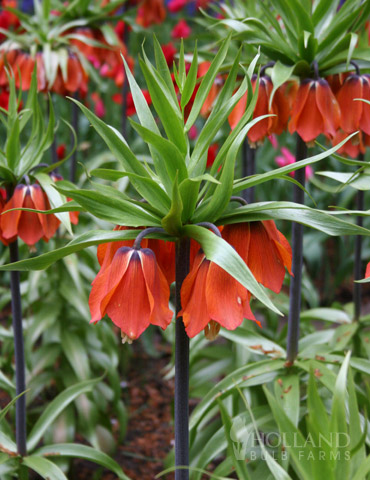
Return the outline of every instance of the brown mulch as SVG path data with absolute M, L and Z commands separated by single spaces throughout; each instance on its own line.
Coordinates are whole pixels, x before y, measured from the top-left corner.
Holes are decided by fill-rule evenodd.
M 172 422 L 172 415 L 174 388 L 174 380 L 164 380 L 164 370 L 170 359 L 170 346 L 158 346 L 162 351 L 162 356 L 158 358 L 152 358 L 144 352 L 139 342 L 132 346 L 133 352 L 126 380 L 123 384 L 123 398 L 128 410 L 129 418 L 126 437 L 113 457 L 117 463 L 121 465 L 126 475 L 133 480 L 153 480 L 158 473 L 164 470 L 163 461 L 166 456 L 172 449 L 174 437 Z M 102 480 L 114 480 L 118 477 L 107 469 L 98 474 L 99 467 L 83 460 L 75 460 L 71 478 L 75 480 L 85 480 L 95 478 Z M 174 478 L 173 474 L 169 474 L 162 478 L 169 480 Z M 94 478 L 94 473 L 99 475 Z

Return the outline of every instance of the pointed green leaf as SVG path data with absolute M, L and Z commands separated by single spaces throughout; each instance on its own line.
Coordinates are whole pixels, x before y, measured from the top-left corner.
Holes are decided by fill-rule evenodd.
M 56 444 L 44 446 L 36 451 L 36 455 L 41 456 L 41 455 L 49 457 L 49 456 L 62 457 L 81 458 L 92 462 L 110 470 L 116 474 L 121 480 L 131 480 L 123 473 L 122 469 L 114 460 L 104 453 L 91 447 L 83 445 L 70 443 L 66 443 L 64 444 Z
M 44 410 L 34 425 L 28 436 L 27 443 L 27 449 L 30 451 L 34 449 L 44 434 L 47 429 L 64 409 L 81 394 L 92 391 L 93 387 L 102 379 L 100 378 L 83 381 L 69 387 L 52 400 Z
M 89 190 L 72 190 L 56 185 L 57 190 L 62 193 L 78 202 L 83 208 L 97 217 L 115 224 L 134 227 L 147 226 L 156 226 L 160 225 L 160 218 L 150 214 L 142 207 L 124 199 L 114 198 L 97 191 Z
M 180 193 L 178 184 L 177 175 L 176 177 L 173 186 L 172 201 L 171 208 L 167 215 L 163 218 L 161 223 L 163 227 L 170 235 L 174 235 L 176 236 L 180 234 L 182 226 L 182 221 L 181 221 L 183 209 L 182 199 Z
M 33 470 L 46 480 L 68 480 L 61 469 L 55 464 L 49 460 L 35 455 L 24 457 L 22 463 L 29 468 Z
M 141 176 L 148 177 L 149 175 L 145 168 L 128 147 L 126 142 L 116 129 L 106 124 L 81 103 L 74 99 L 70 98 L 73 102 L 77 104 L 95 129 L 105 142 L 108 147 L 113 154 L 121 163 L 126 170 L 137 174 Z
M 206 74 L 203 78 L 200 85 L 196 95 L 194 101 L 193 105 L 185 126 L 187 132 L 195 122 L 207 96 L 213 84 L 217 74 L 225 58 L 230 44 L 231 36 L 229 36 L 222 44 L 210 66 Z
M 167 86 L 161 82 L 153 68 L 150 68 L 144 61 L 140 59 L 140 66 L 144 75 L 155 110 L 158 114 L 168 138 L 176 145 L 182 154 L 186 154 L 188 147 L 183 127 L 182 118 L 178 103 L 173 100 Z

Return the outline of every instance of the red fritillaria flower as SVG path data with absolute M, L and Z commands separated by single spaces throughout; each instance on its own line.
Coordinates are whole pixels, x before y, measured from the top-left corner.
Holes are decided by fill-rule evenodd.
M 168 66 L 171 68 L 175 59 L 175 54 L 176 56 L 177 50 L 175 46 L 174 46 L 172 42 L 168 42 L 170 43 L 161 46 L 162 50 L 166 60 Z
M 215 338 L 221 326 L 227 329 L 232 330 L 239 326 L 245 317 L 257 322 L 249 306 L 250 295 L 246 288 L 225 271 L 213 262 L 206 259 L 204 253 L 200 250 L 196 256 L 192 267 L 181 288 L 181 301 L 182 309 L 179 314 L 183 319 L 187 335 L 191 338 L 204 329 L 207 338 L 211 340 Z
M 110 262 L 104 262 L 101 269 L 92 284 L 92 288 L 89 299 L 89 304 L 92 318 L 90 323 L 96 323 L 107 314 L 111 319 L 121 330 L 123 341 L 131 342 L 140 336 L 150 324 L 157 325 L 165 329 L 171 321 L 173 314 L 168 307 L 170 292 L 168 283 L 157 263 L 153 251 L 144 247 L 139 250 L 128 247 L 120 247 L 115 253 Z
M 174 39 L 179 39 L 183 38 L 185 39 L 189 37 L 191 33 L 191 29 L 190 27 L 184 19 L 181 19 L 173 28 L 171 33 L 171 37 Z
M 186 6 L 187 0 L 170 0 L 167 5 L 168 10 L 172 13 L 175 13 L 181 10 Z
M 0 188 L 0 216 L 2 212 L 6 202 L 6 192 L 4 189 Z M 3 237 L 2 232 L 1 225 L 1 221 L 0 223 L 0 240 L 3 244 L 8 245 L 9 243 L 9 241 Z
M 300 85 L 295 99 L 289 124 L 289 131 L 291 134 L 296 131 L 305 142 L 311 142 L 320 134 L 333 137 L 340 124 L 341 115 L 338 103 L 328 83 L 325 79 L 320 78 L 319 80 L 307 79 L 303 80 Z
M 152 239 L 144 238 L 141 242 L 141 246 L 152 250 L 155 255 L 157 263 L 167 280 L 169 285 L 175 281 L 175 243 L 157 239 Z M 97 250 L 97 255 L 99 263 L 102 267 L 111 262 L 117 250 L 122 247 L 132 247 L 134 243 L 134 240 L 126 240 L 124 241 L 119 241 L 100 244 Z M 133 230 L 137 228 L 122 226 L 116 226 L 113 231 L 126 230 L 128 229 Z
M 18 208 L 29 208 L 39 210 L 50 210 L 50 204 L 46 195 L 38 184 L 28 186 L 21 184 L 16 187 L 12 196 L 3 209 L 3 214 L 0 221 L 3 237 L 10 242 L 18 236 L 29 246 L 33 245 L 42 238 L 47 242 L 55 233 L 60 223 L 57 217 L 51 214 L 44 214 L 18 210 L 7 212 L 7 210 Z
M 153 24 L 160 24 L 165 20 L 166 16 L 166 10 L 163 3 L 163 0 L 142 0 L 139 6 L 137 15 L 136 19 L 136 23 L 144 27 L 148 27 Z
M 282 86 L 276 90 L 271 104 L 271 108 L 269 108 L 270 99 L 273 88 L 272 82 L 270 78 L 266 76 L 262 76 L 259 80 L 258 95 L 252 118 L 256 118 L 263 115 L 271 114 L 276 115 L 261 120 L 249 130 L 247 135 L 249 140 L 252 145 L 263 142 L 266 136 L 273 134 L 281 134 L 287 126 L 290 113 L 291 105 L 290 97 L 292 92 L 292 85 L 288 84 Z M 234 129 L 245 112 L 247 101 L 247 91 L 237 104 L 229 116 L 228 119 L 231 129 Z M 251 80 L 253 91 L 255 91 L 258 76 L 254 75 Z
M 345 80 L 336 97 L 342 113 L 341 118 L 340 126 L 343 131 L 347 133 L 351 133 L 355 131 L 360 130 L 369 135 L 370 135 L 370 105 L 362 101 L 356 100 L 356 99 L 362 98 L 370 102 L 370 75 L 365 74 L 361 75 L 354 74 L 350 74 Z
M 257 281 L 274 292 L 279 293 L 281 289 L 285 274 L 285 266 L 291 275 L 292 255 L 292 251 L 288 242 L 281 232 L 277 229 L 273 220 L 267 220 L 226 225 L 222 231 L 222 236 L 227 242 L 233 246 L 241 257 L 246 263 Z

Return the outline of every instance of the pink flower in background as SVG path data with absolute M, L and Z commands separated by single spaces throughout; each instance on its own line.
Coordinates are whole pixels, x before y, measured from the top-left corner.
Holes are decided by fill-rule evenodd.
M 190 140 L 194 140 L 196 139 L 198 135 L 198 131 L 196 126 L 195 125 L 191 125 L 193 126 L 189 129 L 189 131 L 188 135 Z
M 273 146 L 274 149 L 278 149 L 278 143 L 277 136 L 275 134 L 271 134 L 273 135 L 268 136 L 269 141 L 270 141 L 272 146 Z
M 181 19 L 175 26 L 172 31 L 171 33 L 171 37 L 175 39 L 187 38 L 189 37 L 191 33 L 191 29 L 187 23 L 184 19 Z
M 106 112 L 105 111 L 105 107 L 103 101 L 100 96 L 97 92 L 93 92 L 91 95 L 91 99 L 92 99 L 95 105 L 95 114 L 100 118 L 104 117 Z
M 295 163 L 295 157 L 286 147 L 282 147 L 281 150 L 282 155 L 280 156 L 274 157 L 276 162 L 279 167 L 282 167 Z M 306 179 L 308 179 L 313 176 L 313 171 L 312 167 L 308 166 L 306 168 Z M 294 177 L 294 172 L 291 172 L 288 174 Z
M 170 0 L 167 5 L 168 10 L 172 13 L 175 13 L 183 9 L 185 6 L 187 2 L 187 0 Z

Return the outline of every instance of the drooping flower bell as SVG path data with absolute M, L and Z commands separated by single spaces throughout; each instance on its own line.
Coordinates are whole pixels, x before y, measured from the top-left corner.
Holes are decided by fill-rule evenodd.
M 292 250 L 287 240 L 284 236 L 277 228 L 273 220 L 267 220 L 265 221 L 260 221 L 232 224 L 225 226 L 222 232 L 222 237 L 231 245 L 232 245 L 250 269 L 256 280 L 263 285 L 276 293 L 280 293 L 285 275 L 285 267 L 291 275 L 292 260 Z
M 107 256 L 98 274 L 92 284 L 92 288 L 89 299 L 89 304 L 92 318 L 90 323 L 96 323 L 107 314 L 115 324 L 121 329 L 122 339 L 130 343 L 141 335 L 146 328 L 151 324 L 159 326 L 164 330 L 171 321 L 173 314 L 168 307 L 170 292 L 168 282 L 157 263 L 154 252 L 147 248 L 137 249 L 124 246 L 117 249 L 110 261 Z
M 288 126 L 290 134 L 297 132 L 302 139 L 306 142 L 312 142 L 318 136 L 322 134 L 333 137 L 335 134 L 340 124 L 341 114 L 339 105 L 327 81 L 322 78 L 316 80 L 312 79 L 306 79 L 301 82 L 293 106 L 291 118 Z
M 257 101 L 253 113 L 253 119 L 263 115 L 272 114 L 273 116 L 260 120 L 256 125 L 252 126 L 247 135 L 248 139 L 252 146 L 262 143 L 265 137 L 274 133 L 281 134 L 286 127 L 289 118 L 291 101 L 289 97 L 291 88 L 291 85 L 284 85 L 277 89 L 272 100 L 270 109 L 269 104 L 273 86 L 270 77 L 266 76 L 261 76 L 259 80 L 258 93 Z M 234 129 L 244 114 L 246 109 L 248 93 L 246 92 L 237 104 L 229 116 L 228 119 L 231 129 Z M 257 76 L 253 75 L 251 82 L 254 93 L 257 83 Z
M 17 208 L 27 208 L 39 210 L 49 210 L 51 207 L 48 199 L 45 193 L 38 184 L 28 185 L 19 184 L 15 189 L 13 195 L 4 206 L 0 221 L 3 236 L 7 241 L 12 242 L 18 235 L 27 245 L 31 246 L 41 239 L 47 242 L 55 233 L 60 223 L 58 219 L 55 215 L 38 213 L 19 210 L 6 211 Z
M 217 335 L 221 326 L 232 331 L 241 324 L 245 318 L 258 322 L 251 311 L 249 303 L 250 297 L 248 290 L 244 287 L 228 273 L 213 262 L 207 260 L 203 252 L 199 251 L 190 270 L 181 287 L 181 301 L 182 309 L 179 314 L 183 319 L 187 335 L 191 338 L 198 334 L 203 329 L 207 338 L 213 340 Z
M 152 250 L 155 255 L 157 263 L 168 282 L 169 285 L 175 281 L 175 243 L 157 239 L 153 239 L 143 238 L 141 241 L 141 246 Z M 134 240 L 121 240 L 123 241 L 110 242 L 98 245 L 97 256 L 99 263 L 102 267 L 110 263 L 117 250 L 122 247 L 132 247 L 134 244 Z M 121 226 L 116 226 L 113 231 L 128 230 L 135 230 L 131 227 Z
M 6 202 L 6 191 L 2 188 L 0 188 L 0 216 L 2 212 Z M 0 224 L 0 240 L 4 245 L 8 245 L 9 243 L 9 241 L 3 237 L 1 226 L 1 221 Z
M 357 74 L 350 74 L 344 81 L 336 96 L 339 105 L 342 113 L 341 117 L 340 126 L 343 131 L 348 134 L 360 130 L 370 136 L 370 105 L 362 101 L 354 100 L 362 98 L 370 102 L 370 75 L 365 74 L 361 75 Z
M 140 25 L 145 28 L 153 24 L 159 24 L 163 22 L 166 17 L 166 11 L 163 0 L 142 0 L 139 5 L 138 11 L 136 19 L 136 23 Z

